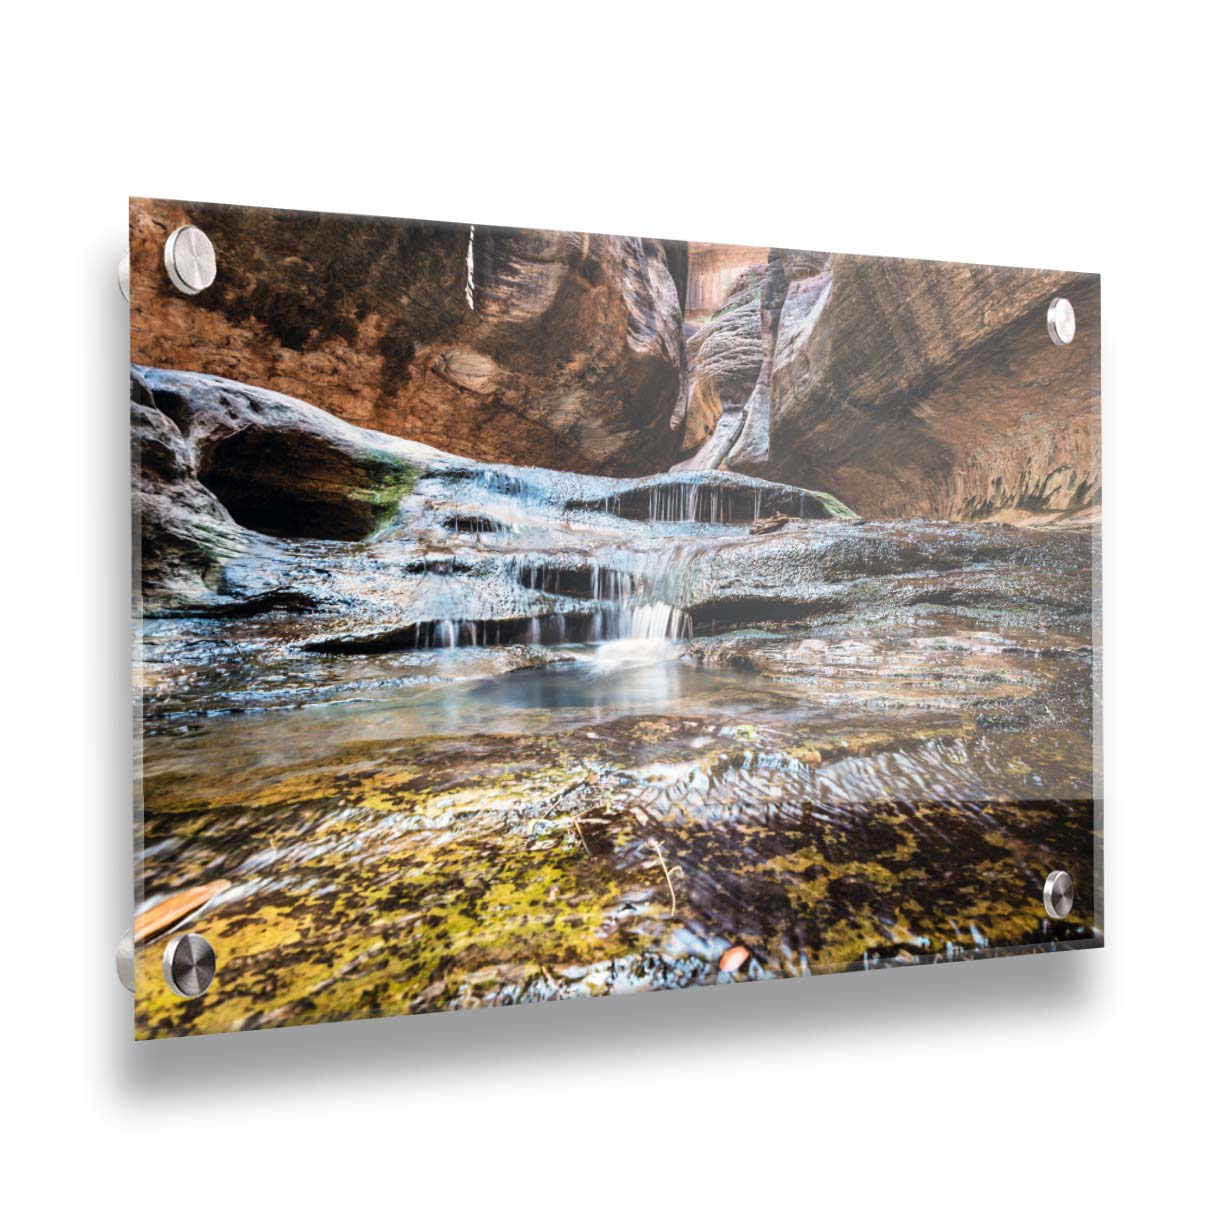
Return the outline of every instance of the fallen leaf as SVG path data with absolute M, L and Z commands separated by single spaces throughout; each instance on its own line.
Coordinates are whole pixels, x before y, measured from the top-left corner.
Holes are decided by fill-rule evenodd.
M 719 962 L 719 970 L 723 972 L 735 973 L 746 963 L 750 956 L 749 950 L 742 946 L 736 945 L 726 950 L 722 955 Z
M 134 939 L 137 944 L 147 941 L 162 933 L 201 907 L 221 892 L 230 887 L 228 880 L 219 880 L 208 884 L 188 889 L 171 895 L 137 916 L 134 923 Z

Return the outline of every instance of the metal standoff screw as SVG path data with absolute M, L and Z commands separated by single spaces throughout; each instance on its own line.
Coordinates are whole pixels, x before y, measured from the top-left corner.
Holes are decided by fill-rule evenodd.
M 1043 890 L 1044 909 L 1051 918 L 1061 919 L 1065 918 L 1074 905 L 1074 884 L 1069 874 L 1061 870 L 1055 870 L 1048 875 Z
M 194 933 L 187 933 L 171 940 L 166 947 L 163 957 L 163 973 L 167 983 L 175 994 L 188 998 L 198 997 L 207 991 L 215 976 L 216 962 L 214 950 L 206 939 Z
M 135 992 L 134 937 L 133 930 L 129 929 L 122 937 L 116 949 L 115 959 L 117 972 L 122 985 L 130 992 Z
M 130 302 L 130 256 L 126 252 L 119 262 L 117 272 L 118 284 L 125 301 Z
M 187 225 L 178 228 L 171 233 L 165 244 L 164 261 L 169 278 L 176 288 L 185 294 L 194 295 L 201 292 L 212 284 L 216 276 L 216 261 L 215 250 L 209 238 L 198 227 Z
M 1047 313 L 1047 325 L 1050 337 L 1054 344 L 1060 346 L 1069 345 L 1075 337 L 1076 329 L 1075 311 L 1072 305 L 1066 298 L 1055 298 L 1050 303 Z

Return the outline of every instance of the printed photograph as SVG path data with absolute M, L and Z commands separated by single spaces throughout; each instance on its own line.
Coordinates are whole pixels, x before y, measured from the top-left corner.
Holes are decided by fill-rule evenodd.
M 1100 946 L 1104 940 L 1100 784 L 1100 278 L 1086 273 L 133 198 L 130 207 L 136 1037 L 157 1038 L 768 980 Z M 162 963 L 171 941 L 193 931 L 212 946 L 216 975 L 201 995 L 172 988 Z

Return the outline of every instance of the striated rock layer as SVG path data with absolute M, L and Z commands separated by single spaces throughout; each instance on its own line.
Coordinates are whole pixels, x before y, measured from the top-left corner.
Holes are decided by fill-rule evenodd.
M 958 519 L 1071 513 L 1091 509 L 1100 495 L 1099 387 L 1099 278 L 1068 273 L 836 256 L 829 263 L 830 291 L 804 310 L 789 310 L 794 285 L 782 313 L 772 374 L 768 472 L 772 477 L 821 482 L 871 516 L 909 515 Z M 1050 299 L 1065 295 L 1076 309 L 1078 333 L 1069 347 L 1052 344 L 1044 320 Z
M 187 372 L 133 366 L 131 380 L 133 494 L 141 541 L 141 609 L 147 615 L 251 615 L 277 606 L 295 612 L 327 605 L 345 620 L 390 618 L 397 627 L 408 605 L 417 621 L 444 618 L 515 622 L 554 609 L 497 564 L 467 565 L 474 581 L 463 597 L 448 570 L 442 604 L 419 600 L 425 571 L 404 563 L 424 539 L 445 550 L 456 541 L 496 539 L 526 553 L 535 541 L 559 552 L 556 523 L 569 523 L 566 548 L 582 557 L 554 558 L 553 568 L 588 568 L 595 543 L 612 548 L 617 568 L 629 574 L 648 555 L 662 578 L 673 565 L 673 534 L 746 533 L 758 519 L 773 515 L 802 520 L 854 519 L 853 511 L 825 494 L 722 472 L 612 479 L 525 466 L 485 465 L 401 438 L 355 427 L 305 402 L 230 380 Z
M 870 517 L 988 518 L 1016 521 L 1092 513 L 1100 498 L 1099 378 L 1100 336 L 1099 278 L 1069 273 L 894 260 L 774 250 L 765 268 L 754 270 L 752 293 L 738 283 L 723 310 L 689 340 L 690 380 L 684 446 L 697 452 L 682 468 L 717 467 L 827 489 Z M 1051 343 L 1044 316 L 1054 296 L 1068 296 L 1076 310 L 1078 335 L 1069 347 Z M 729 379 L 724 353 L 751 354 Z M 747 370 L 754 364 L 758 375 L 747 394 Z
M 759 265 L 742 272 L 714 316 L 691 333 L 686 340 L 688 387 L 682 447 L 687 454 L 695 451 L 717 431 L 723 436 L 737 425 L 738 416 L 755 386 L 762 362 L 760 315 L 760 274 L 764 267 Z M 717 455 L 710 449 L 695 462 L 678 465 L 704 469 L 717 467 L 726 453 L 726 446 Z M 724 424 L 723 416 L 734 418 Z
M 769 248 L 725 244 L 692 242 L 688 244 L 689 256 L 685 316 L 691 320 L 701 319 L 720 309 L 742 276 L 752 267 L 764 265 L 769 256 Z
M 671 422 L 682 399 L 684 363 L 681 298 L 687 279 L 687 249 L 649 239 L 298 213 L 218 205 L 134 199 L 130 211 L 132 361 L 219 375 L 309 400 L 347 421 L 487 461 L 537 463 L 584 472 L 630 475 L 666 469 L 678 446 Z M 203 228 L 217 248 L 218 275 L 215 284 L 194 298 L 176 292 L 162 270 L 162 249 L 169 232 L 187 222 Z

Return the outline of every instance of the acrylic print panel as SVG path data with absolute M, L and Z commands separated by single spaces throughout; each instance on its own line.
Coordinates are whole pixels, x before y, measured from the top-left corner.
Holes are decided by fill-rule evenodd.
M 134 199 L 130 216 L 133 496 L 141 540 L 135 634 L 139 711 L 136 847 L 137 1036 L 159 1037 L 746 981 L 1099 945 L 1102 940 L 1099 783 L 1094 747 L 1099 502 L 1099 281 L 1094 275 Z

